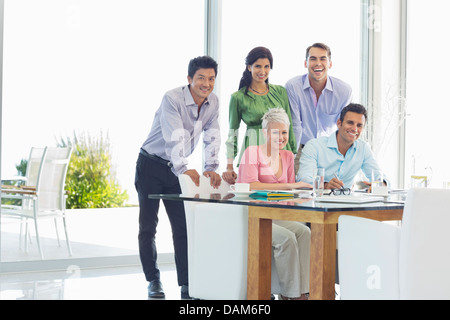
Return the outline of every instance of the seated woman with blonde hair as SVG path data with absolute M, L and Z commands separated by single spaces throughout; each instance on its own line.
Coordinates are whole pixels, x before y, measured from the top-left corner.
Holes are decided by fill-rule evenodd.
M 238 182 L 249 183 L 251 190 L 285 190 L 304 187 L 311 187 L 311 185 L 303 182 L 295 182 L 294 161 L 294 154 L 290 151 L 282 149 L 288 143 L 290 122 L 287 113 L 281 108 L 272 108 L 265 113 L 262 119 L 262 127 L 266 141 L 264 145 L 250 146 L 245 150 L 239 166 Z M 281 299 L 306 300 L 309 287 L 310 241 L 311 234 L 309 228 L 302 223 L 293 221 L 274 220 L 272 226 L 272 246 L 274 250 L 274 261 L 280 281 L 281 293 Z

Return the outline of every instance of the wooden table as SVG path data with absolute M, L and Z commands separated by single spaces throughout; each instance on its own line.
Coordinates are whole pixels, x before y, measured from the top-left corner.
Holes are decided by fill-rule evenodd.
M 314 211 L 309 207 L 290 206 L 286 208 L 249 206 L 248 261 L 247 294 L 248 299 L 270 299 L 271 271 L 271 228 L 273 219 L 307 222 L 311 223 L 310 273 L 310 299 L 335 299 L 336 255 L 336 228 L 339 215 L 348 215 L 362 217 L 382 221 L 390 221 L 401 220 L 403 212 L 403 204 L 370 203 L 366 205 L 344 205 L 332 207 L 326 204 L 320 204 Z
M 313 199 L 304 199 L 296 198 L 284 201 L 266 201 L 254 200 L 248 197 L 232 198 L 228 195 L 200 196 L 166 195 L 160 194 L 158 195 L 149 195 L 149 198 L 158 199 L 193 201 L 225 203 L 248 206 L 248 250 L 247 299 L 254 300 L 270 299 L 271 283 L 271 244 L 272 220 L 284 220 L 306 222 L 311 223 L 310 276 L 310 299 L 335 299 L 336 241 L 336 227 L 340 215 L 351 215 L 381 221 L 390 221 L 401 220 L 403 212 L 404 203 L 392 201 L 355 204 L 317 202 Z

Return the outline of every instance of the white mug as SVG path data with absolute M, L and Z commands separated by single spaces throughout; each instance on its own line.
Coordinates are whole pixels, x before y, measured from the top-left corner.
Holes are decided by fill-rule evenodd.
M 230 189 L 233 191 L 240 192 L 246 192 L 250 191 L 250 184 L 248 183 L 235 183 L 234 185 L 230 185 Z
M 389 194 L 388 187 L 384 185 L 384 177 L 383 172 L 375 170 L 372 171 L 371 184 L 371 193 L 373 194 L 386 196 Z

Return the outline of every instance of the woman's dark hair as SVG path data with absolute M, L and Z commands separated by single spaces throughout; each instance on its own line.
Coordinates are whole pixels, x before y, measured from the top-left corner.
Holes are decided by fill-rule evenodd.
M 239 89 L 246 87 L 245 94 L 247 94 L 248 90 L 252 80 L 252 76 L 250 71 L 248 70 L 248 66 L 254 64 L 258 59 L 265 58 L 269 60 L 271 70 L 273 67 L 273 58 L 270 50 L 264 47 L 256 47 L 249 52 L 245 60 L 245 69 L 239 84 Z M 268 83 L 268 78 L 265 82 Z
M 217 62 L 212 58 L 208 56 L 200 56 L 190 60 L 188 68 L 188 73 L 189 77 L 193 78 L 198 69 L 204 68 L 205 69 L 213 68 L 215 72 L 216 77 L 217 76 L 217 72 L 218 66 Z

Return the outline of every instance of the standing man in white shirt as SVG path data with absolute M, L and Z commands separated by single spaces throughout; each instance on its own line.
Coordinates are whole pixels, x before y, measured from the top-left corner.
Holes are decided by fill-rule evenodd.
M 336 124 L 342 110 L 346 106 L 352 101 L 352 91 L 351 86 L 339 79 L 328 75 L 328 71 L 332 66 L 331 55 L 331 51 L 329 47 L 322 43 L 315 43 L 307 48 L 306 53 L 306 59 L 304 64 L 308 71 L 307 74 L 294 77 L 286 83 L 286 87 L 290 104 L 293 128 L 297 144 L 298 152 L 295 159 L 295 172 L 298 172 L 299 161 L 303 147 L 310 139 L 317 138 L 321 136 L 328 136 L 337 130 Z
M 217 71 L 217 62 L 207 56 L 193 58 L 188 65 L 188 85 L 170 90 L 164 96 L 160 106 L 155 115 L 151 130 L 140 151 L 136 166 L 135 186 L 138 193 L 139 205 L 139 249 L 140 257 L 146 279 L 149 283 L 148 288 L 148 298 L 165 298 L 157 262 L 157 254 L 155 241 L 156 229 L 158 222 L 159 199 L 148 199 L 148 194 L 180 194 L 181 190 L 178 178 L 179 174 L 185 174 L 191 177 L 195 184 L 199 186 L 200 174 L 194 169 L 188 169 L 187 157 L 192 154 L 202 134 L 205 153 L 205 161 L 203 175 L 210 178 L 211 185 L 218 187 L 221 182 L 220 175 L 215 172 L 219 165 L 218 157 L 220 146 L 220 132 L 218 120 L 219 110 L 219 102 L 217 97 L 213 92 Z M 184 206 L 182 201 L 167 201 L 163 201 L 172 229 L 178 283 L 181 288 L 181 298 L 189 299 L 188 283 L 187 236 Z

